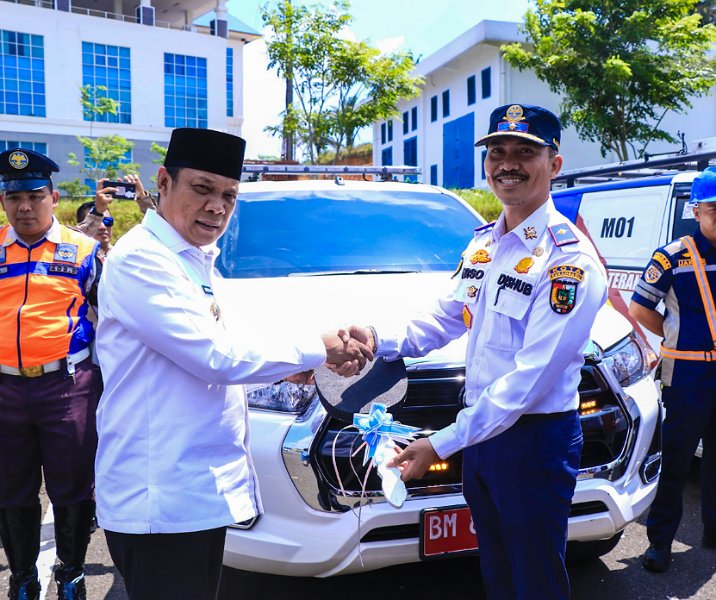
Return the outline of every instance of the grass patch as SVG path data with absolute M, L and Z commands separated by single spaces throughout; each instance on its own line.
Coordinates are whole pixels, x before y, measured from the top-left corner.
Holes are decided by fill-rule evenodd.
M 493 221 L 497 219 L 502 210 L 502 205 L 495 195 L 490 190 L 476 189 L 451 189 L 452 192 L 459 196 L 474 208 L 485 219 L 489 222 Z

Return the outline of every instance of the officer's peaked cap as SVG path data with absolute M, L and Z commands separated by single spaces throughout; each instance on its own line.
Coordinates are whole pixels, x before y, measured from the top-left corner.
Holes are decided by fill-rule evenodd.
M 499 107 L 492 112 L 490 118 L 488 133 L 479 139 L 475 145 L 479 146 L 486 145 L 492 140 L 498 137 L 516 137 L 527 140 L 540 145 L 549 146 L 558 151 L 561 138 L 561 124 L 559 118 L 547 109 L 537 106 L 522 104 L 510 104 Z
M 51 187 L 51 174 L 59 171 L 59 166 L 45 155 L 32 150 L 15 147 L 0 153 L 0 191 L 6 192 L 38 190 L 46 186 Z
M 173 130 L 164 163 L 164 167 L 190 168 L 220 175 L 240 181 L 246 144 L 245 140 L 237 136 L 213 130 L 192 128 L 181 128 Z

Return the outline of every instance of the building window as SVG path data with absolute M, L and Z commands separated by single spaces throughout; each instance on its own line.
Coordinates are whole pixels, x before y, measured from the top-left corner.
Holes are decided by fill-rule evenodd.
M 15 141 L 9 140 L 0 140 L 0 153 L 13 148 L 21 148 L 35 151 L 47 156 L 47 144 L 43 142 Z
M 417 149 L 417 135 L 403 141 L 403 164 L 407 166 L 417 166 L 418 162 Z M 404 175 L 404 181 L 409 182 L 417 182 L 417 175 Z
M 491 97 L 491 68 L 487 67 L 481 71 L 482 98 L 485 99 Z
M 233 65 L 234 63 L 233 48 L 227 47 L 226 56 L 226 90 L 227 112 L 227 117 L 234 117 L 234 90 Z
M 385 145 L 386 141 L 386 123 L 382 123 L 380 129 L 381 144 Z
M 434 95 L 431 99 L 430 104 L 431 118 L 431 122 L 437 121 L 438 117 L 438 97 Z
M 486 180 L 485 166 L 485 162 L 487 154 L 487 150 L 482 150 L 481 157 L 481 176 L 482 180 Z
M 418 123 L 418 111 L 417 106 L 416 106 L 411 109 L 411 130 L 414 131 L 417 129 Z
M 446 90 L 442 92 L 442 116 L 447 118 L 450 114 L 450 90 Z
M 44 36 L 3 30 L 0 30 L 0 114 L 46 117 L 46 98 L 44 68 Z
M 208 124 L 207 79 L 207 63 L 206 58 L 176 54 L 164 53 L 165 114 L 165 126 L 173 128 L 178 127 L 185 127 L 206 128 Z
M 475 104 L 476 100 L 476 77 L 473 75 L 467 78 L 467 104 L 470 105 Z
M 388 142 L 392 142 L 393 138 L 393 121 L 392 119 L 387 122 L 387 138 Z
M 381 155 L 381 166 L 390 166 L 393 164 L 392 153 L 392 147 L 388 147 L 383 149 Z
M 430 166 L 430 184 L 433 185 L 438 185 L 438 164 L 434 164 Z
M 118 108 L 117 113 L 94 114 L 85 110 L 84 121 L 96 121 L 112 123 L 131 123 L 131 86 L 130 49 L 128 48 L 96 43 L 82 42 L 82 64 L 83 86 L 90 86 L 93 97 L 107 97 L 117 102 Z
M 409 113 L 410 112 L 407 111 L 403 112 L 403 133 L 404 135 L 409 133 Z

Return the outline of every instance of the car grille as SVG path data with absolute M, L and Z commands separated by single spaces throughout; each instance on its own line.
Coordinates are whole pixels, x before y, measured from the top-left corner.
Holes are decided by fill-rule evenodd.
M 580 469 L 594 476 L 612 478 L 613 469 L 606 468 L 624 454 L 629 434 L 630 422 L 623 407 L 595 364 L 586 364 L 582 369 L 579 390 L 581 402 L 597 400 L 593 412 L 580 416 L 585 440 Z M 366 468 L 362 464 L 364 452 L 360 435 L 351 428 L 344 429 L 349 424 L 328 416 L 321 426 L 311 452 L 311 461 L 317 474 L 322 495 L 342 495 L 341 486 L 348 496 L 382 496 L 380 478 L 373 469 L 364 483 Z M 426 436 L 454 422 L 457 414 L 464 406 L 464 368 L 420 370 L 408 370 L 408 387 L 405 401 L 389 409 L 394 420 L 421 428 L 420 436 Z M 407 490 L 415 496 L 461 492 L 462 453 L 458 452 L 441 463 L 438 469 L 429 471 L 424 478 L 409 483 Z

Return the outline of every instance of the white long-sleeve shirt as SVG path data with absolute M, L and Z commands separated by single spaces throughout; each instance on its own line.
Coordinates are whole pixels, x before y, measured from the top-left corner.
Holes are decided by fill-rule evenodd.
M 252 518 L 262 511 L 248 445 L 247 403 L 243 383 L 273 382 L 298 371 L 314 368 L 325 362 L 325 348 L 319 334 L 298 340 L 245 338 L 240 331 L 227 331 L 217 316 L 211 288 L 217 247 L 197 248 L 188 243 L 155 211 L 149 210 L 142 223 L 121 238 L 106 261 L 99 291 L 99 318 L 97 348 L 105 386 L 97 414 L 99 441 L 96 462 L 96 492 L 98 521 L 103 528 L 121 533 L 172 533 L 205 530 Z
M 596 314 L 606 300 L 607 290 L 605 272 L 590 241 L 560 213 L 549 200 L 510 232 L 505 233 L 504 213 L 494 225 L 480 227 L 463 255 L 463 262 L 453 281 L 453 289 L 439 300 L 430 312 L 391 332 L 378 331 L 378 355 L 390 359 L 421 356 L 468 332 L 465 390 L 466 407 L 458 413 L 456 422 L 432 435 L 429 440 L 442 459 L 461 449 L 496 436 L 510 427 L 524 414 L 561 412 L 576 409 L 579 401 L 578 391 L 583 355 Z

